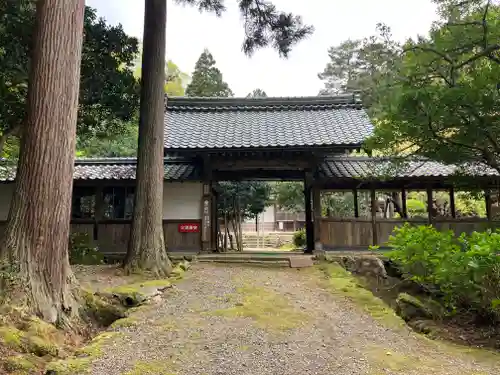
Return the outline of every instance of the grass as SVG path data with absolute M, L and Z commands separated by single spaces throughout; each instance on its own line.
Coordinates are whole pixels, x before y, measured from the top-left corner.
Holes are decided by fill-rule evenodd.
M 323 263 L 318 266 L 319 270 L 327 277 L 323 279 L 323 284 L 331 293 L 343 296 L 352 302 L 375 319 L 381 321 L 387 325 L 394 328 L 403 327 L 405 324 L 403 320 L 397 316 L 393 309 L 387 305 L 384 301 L 375 296 L 360 283 L 360 281 L 349 272 L 336 263 Z
M 122 375 L 149 375 L 147 374 L 156 375 L 176 375 L 172 371 L 172 364 L 167 361 L 138 361 L 134 363 L 132 370 L 125 373 Z
M 231 318 L 249 318 L 253 320 L 258 327 L 275 331 L 281 331 L 295 328 L 300 326 L 308 319 L 308 315 L 297 310 L 293 307 L 285 297 L 269 289 L 246 285 L 237 289 L 237 293 L 229 297 L 231 302 L 234 302 L 234 306 L 209 312 L 209 314 Z
M 284 251 L 293 251 L 297 249 L 297 247 L 292 243 L 286 243 L 279 247 L 279 250 Z
M 404 373 L 416 371 L 422 371 L 426 374 L 430 374 L 442 368 L 442 364 L 431 358 L 426 357 L 425 360 L 415 355 L 406 354 L 376 346 L 371 346 L 364 351 L 364 352 L 368 359 L 371 369 L 370 375 L 386 374 L 388 370 L 392 373 Z

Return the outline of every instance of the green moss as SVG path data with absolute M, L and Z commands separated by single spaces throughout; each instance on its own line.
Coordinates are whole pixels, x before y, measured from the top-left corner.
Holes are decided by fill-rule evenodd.
M 84 347 L 79 349 L 75 352 L 76 358 L 70 358 L 62 360 L 53 361 L 47 366 L 47 370 L 51 370 L 54 375 L 73 375 L 76 373 L 82 373 L 88 371 L 92 362 L 103 354 L 102 347 L 113 339 L 114 339 L 123 335 L 117 332 L 104 332 L 94 338 L 89 344 Z
M 380 299 L 372 294 L 369 290 L 365 289 L 355 277 L 349 272 L 336 263 L 325 263 L 318 266 L 321 271 L 326 275 L 326 283 L 323 285 L 332 293 L 346 297 L 356 305 L 361 308 L 375 319 L 381 321 L 390 326 L 395 327 L 400 327 L 404 326 L 404 321 L 397 316 L 393 310 Z
M 0 329 L 0 341 L 6 346 L 14 350 L 20 350 L 23 346 L 23 341 L 25 334 L 24 332 L 14 327 L 8 326 L 2 326 Z
M 174 278 L 179 279 L 183 277 L 185 270 L 179 265 L 175 266 L 171 272 L 171 277 Z
M 15 371 L 19 373 L 32 371 L 36 369 L 38 365 L 36 358 L 28 355 L 15 355 L 17 356 L 12 356 L 5 359 L 3 366 L 6 371 L 13 372 Z
M 307 315 L 294 309 L 286 298 L 266 288 L 260 288 L 249 286 L 245 286 L 237 289 L 237 294 L 230 297 L 230 299 L 236 301 L 235 305 L 231 307 L 208 312 L 209 314 L 234 318 L 250 318 L 254 320 L 259 327 L 274 330 L 285 330 L 295 328 L 301 325 L 308 319 Z M 236 302 L 238 300 L 242 302 Z
M 372 370 L 369 374 L 372 375 L 378 374 L 382 371 L 389 370 L 392 372 L 401 373 L 401 372 L 405 373 L 409 371 L 423 369 L 429 370 L 433 366 L 429 367 L 429 363 L 425 363 L 415 356 L 411 356 L 382 348 L 376 347 L 372 347 L 367 349 L 366 353 L 365 353 L 368 358 L 369 364 Z
M 53 325 L 42 320 L 37 317 L 30 317 L 24 326 L 23 330 L 31 334 L 36 335 L 42 337 L 46 337 L 58 335 L 59 333 L 58 329 Z
M 141 292 L 142 289 L 150 287 L 166 288 L 171 286 L 171 280 L 165 279 L 159 279 L 157 280 L 148 280 L 131 284 L 127 284 L 107 289 L 107 292 L 120 294 L 137 293 Z
M 79 373 L 83 373 L 88 372 L 88 370 L 92 361 L 92 358 L 84 357 L 86 358 L 73 358 L 62 360 L 60 360 L 49 363 L 46 369 L 48 373 L 49 372 L 54 375 L 73 375 Z
M 396 300 L 396 310 L 397 314 L 401 316 L 404 320 L 409 321 L 415 318 L 428 318 L 430 319 L 435 317 L 433 311 L 427 304 L 423 302 L 419 299 L 413 296 L 406 293 L 400 293 Z
M 116 329 L 116 328 L 120 328 L 131 327 L 137 325 L 138 321 L 136 318 L 131 317 L 127 317 L 125 318 L 119 319 L 112 323 L 110 327 Z
M 49 355 L 54 357 L 58 355 L 59 351 L 59 347 L 53 343 L 49 340 L 42 338 L 38 336 L 27 336 L 26 341 L 27 351 L 36 355 L 40 357 L 47 355 Z
M 425 309 L 425 307 L 423 303 L 417 298 L 407 293 L 400 293 L 397 298 L 397 300 L 402 302 L 407 303 L 416 307 L 420 308 Z
M 107 343 L 113 339 L 124 336 L 123 334 L 118 332 L 104 332 L 93 338 L 90 343 L 83 347 L 77 350 L 75 354 L 80 355 L 86 355 L 92 357 L 96 357 L 102 355 L 102 347 Z
M 147 374 L 154 375 L 175 375 L 172 370 L 172 364 L 167 361 L 138 361 L 134 364 L 133 369 L 123 374 L 124 375 L 149 375 Z
M 89 291 L 84 290 L 81 295 L 83 299 L 83 308 L 85 311 L 85 315 L 90 316 L 94 320 L 106 327 L 118 319 L 126 317 L 125 310 L 122 306 L 118 306 L 103 298 L 95 295 L 95 294 Z

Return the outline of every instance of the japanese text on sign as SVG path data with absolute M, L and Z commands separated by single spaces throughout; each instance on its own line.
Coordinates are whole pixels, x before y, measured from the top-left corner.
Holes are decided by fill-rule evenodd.
M 197 223 L 182 223 L 184 224 L 179 224 L 178 229 L 179 232 L 184 233 L 188 233 L 199 232 L 199 224 Z

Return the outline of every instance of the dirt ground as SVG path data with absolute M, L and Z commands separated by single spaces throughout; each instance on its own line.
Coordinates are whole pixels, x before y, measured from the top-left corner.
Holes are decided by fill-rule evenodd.
M 185 277 L 153 304 L 139 308 L 128 317 L 111 328 L 112 338 L 104 343 L 88 368 L 73 371 L 74 374 L 125 375 L 153 374 L 174 375 L 213 375 L 217 374 L 260 375 L 270 374 L 367 375 L 397 374 L 474 375 L 492 375 L 500 373 L 500 358 L 496 353 L 456 346 L 426 339 L 410 330 L 388 309 L 375 299 L 371 293 L 352 293 L 353 281 L 337 278 L 326 280 L 325 274 L 315 267 L 306 269 L 269 268 L 204 264 L 195 264 Z M 130 281 L 115 276 L 116 270 L 109 269 L 109 274 L 104 270 L 94 272 L 83 269 L 77 272 L 81 281 L 92 287 Z

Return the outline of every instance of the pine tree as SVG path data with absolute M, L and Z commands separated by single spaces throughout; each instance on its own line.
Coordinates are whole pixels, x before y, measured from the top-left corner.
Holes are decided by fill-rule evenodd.
M 255 89 L 250 93 L 246 95 L 247 98 L 267 98 L 268 96 L 265 91 L 259 88 Z
M 215 65 L 217 64 L 212 55 L 206 48 L 198 59 L 192 76 L 192 80 L 186 89 L 186 95 L 193 97 L 228 97 L 233 96 L 233 94 L 227 83 L 223 81 L 223 76 L 220 70 Z

